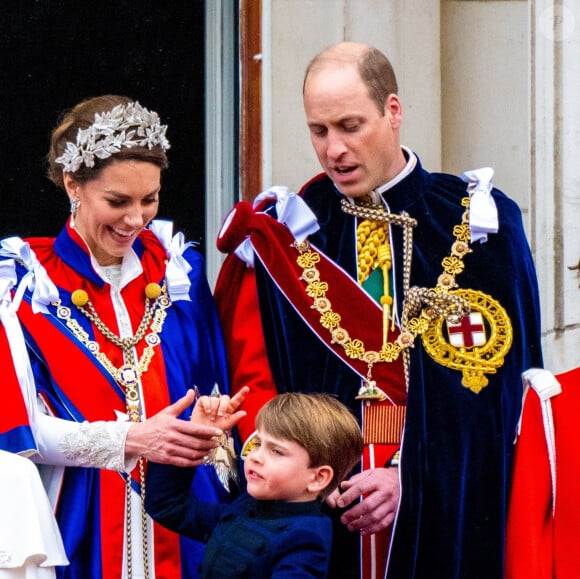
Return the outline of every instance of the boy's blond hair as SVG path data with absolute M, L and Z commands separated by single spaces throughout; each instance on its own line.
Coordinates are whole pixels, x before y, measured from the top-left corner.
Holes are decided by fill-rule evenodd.
M 319 496 L 321 500 L 325 498 L 341 483 L 361 457 L 363 446 L 361 431 L 357 421 L 348 408 L 331 395 L 323 394 L 284 393 L 269 401 L 259 412 L 256 421 L 256 427 L 277 438 L 293 441 L 301 446 L 308 452 L 310 459 L 309 467 L 328 465 L 332 467 L 334 475 L 332 480 Z

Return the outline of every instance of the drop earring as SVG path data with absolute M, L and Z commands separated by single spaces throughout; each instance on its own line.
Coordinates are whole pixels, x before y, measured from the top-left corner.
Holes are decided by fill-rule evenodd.
M 74 223 L 76 215 L 80 206 L 81 202 L 79 196 L 75 196 L 70 199 L 71 224 L 71 226 L 74 227 L 75 223 Z

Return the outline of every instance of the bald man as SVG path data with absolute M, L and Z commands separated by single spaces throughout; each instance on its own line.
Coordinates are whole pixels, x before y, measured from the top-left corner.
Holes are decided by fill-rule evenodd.
M 492 185 L 492 169 L 468 172 L 462 177 L 426 172 L 415 153 L 400 144 L 403 109 L 393 68 L 381 51 L 365 44 L 340 43 L 318 54 L 307 67 L 303 87 L 304 110 L 312 144 L 323 171 L 304 185 L 297 197 L 279 186 L 261 194 L 253 205 L 239 203 L 225 221 L 217 245 L 228 254 L 215 290 L 228 343 L 234 391 L 249 384 L 248 417 L 240 427 L 242 437 L 250 436 L 256 410 L 276 393 L 288 391 L 331 392 L 350 407 L 361 423 L 366 443 L 360 471 L 353 474 L 327 502 L 335 516 L 334 551 L 329 577 L 380 577 L 399 578 L 489 578 L 502 576 L 506 501 L 514 435 L 521 406 L 521 371 L 541 364 L 537 281 L 518 206 Z

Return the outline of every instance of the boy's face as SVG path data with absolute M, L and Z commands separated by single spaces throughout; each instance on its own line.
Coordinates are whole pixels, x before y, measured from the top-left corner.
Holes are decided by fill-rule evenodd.
M 318 468 L 309 468 L 310 459 L 306 450 L 295 442 L 274 437 L 262 430 L 258 430 L 252 449 L 246 457 L 244 463 L 244 469 L 247 482 L 247 491 L 254 498 L 260 500 L 279 500 L 289 502 L 303 502 L 315 500 L 321 490 L 317 484 Z

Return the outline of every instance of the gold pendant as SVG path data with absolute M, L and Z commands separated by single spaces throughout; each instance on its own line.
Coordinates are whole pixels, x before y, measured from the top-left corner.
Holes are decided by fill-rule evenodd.
M 449 292 L 458 295 L 466 301 L 471 312 L 479 313 L 489 328 L 489 337 L 485 337 L 486 333 L 484 325 L 464 323 L 466 331 L 475 331 L 478 337 L 458 343 L 453 335 L 461 324 L 454 325 L 444 333 L 443 328 L 444 317 L 440 317 L 432 321 L 427 330 L 421 336 L 425 350 L 436 362 L 446 367 L 462 372 L 462 385 L 478 394 L 489 382 L 486 374 L 493 374 L 503 365 L 504 359 L 512 344 L 513 334 L 511 323 L 506 311 L 496 300 L 480 291 L 465 289 L 456 289 Z
M 373 362 L 369 362 L 367 375 L 365 379 L 363 379 L 362 384 L 355 399 L 360 400 L 373 400 L 382 401 L 388 398 L 385 392 L 378 387 L 375 380 L 372 379 L 372 370 Z
M 134 365 L 130 364 L 125 364 L 118 369 L 116 378 L 119 383 L 127 390 L 127 394 L 133 390 L 136 386 L 139 379 L 139 375 L 137 369 Z
M 386 394 L 381 389 L 377 387 L 376 382 L 373 380 L 369 381 L 365 379 L 362 384 L 355 399 L 360 400 L 375 400 L 382 401 L 387 398 Z

